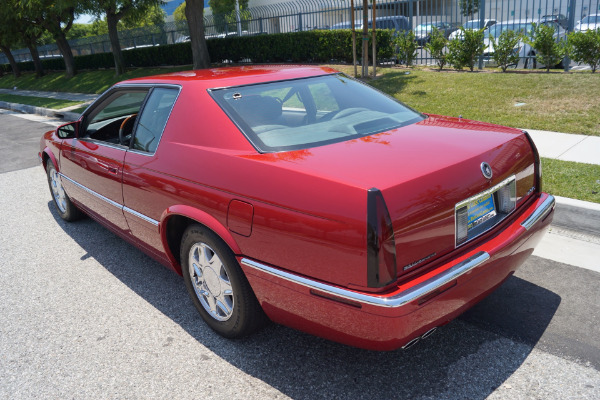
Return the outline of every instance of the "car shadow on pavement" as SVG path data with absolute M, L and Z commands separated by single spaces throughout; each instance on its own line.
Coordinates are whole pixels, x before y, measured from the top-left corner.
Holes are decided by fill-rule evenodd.
M 288 396 L 298 399 L 333 398 L 459 398 L 484 399 L 501 385 L 521 366 L 552 319 L 562 299 L 553 292 L 516 277 L 512 276 L 497 290 L 460 318 L 439 329 L 437 333 L 406 351 L 377 352 L 358 349 L 335 343 L 278 325 L 272 324 L 251 337 L 240 340 L 229 340 L 222 338 L 205 325 L 189 299 L 182 278 L 153 260 L 91 219 L 87 219 L 74 223 L 65 223 L 57 214 L 53 205 L 50 201 L 47 206 L 60 227 L 87 253 L 82 259 L 92 257 L 116 278 L 163 314 L 181 327 L 201 344 L 238 369 L 264 382 Z M 506 333 L 517 329 L 517 334 L 510 336 L 517 341 L 506 338 Z M 190 354 L 191 357 L 201 357 L 200 348 L 198 354 Z

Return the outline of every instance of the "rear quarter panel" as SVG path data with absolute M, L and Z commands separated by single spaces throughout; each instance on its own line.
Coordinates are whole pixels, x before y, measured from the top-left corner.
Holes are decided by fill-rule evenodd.
M 296 157 L 302 157 L 302 152 L 287 153 L 284 157 L 259 156 L 239 130 L 219 108 L 206 91 L 194 90 L 184 87 L 175 106 L 155 155 L 124 167 L 124 190 L 125 205 L 165 225 L 163 220 L 176 213 L 198 220 L 190 210 L 195 209 L 202 215 L 211 217 L 211 229 L 221 236 L 235 252 L 314 278 L 342 285 L 364 285 L 366 277 L 364 266 L 366 241 L 366 194 L 364 190 L 331 180 L 319 175 L 293 171 Z M 229 205 L 234 198 L 253 205 L 252 229 L 249 236 L 239 234 L 229 229 L 227 215 Z M 161 243 L 150 237 L 144 238 L 145 242 L 164 249 L 165 235 L 163 230 Z

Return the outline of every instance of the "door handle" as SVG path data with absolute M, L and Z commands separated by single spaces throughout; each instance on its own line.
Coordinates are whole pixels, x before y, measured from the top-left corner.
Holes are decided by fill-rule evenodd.
M 115 175 L 117 175 L 118 174 L 120 169 L 119 166 L 113 164 L 109 164 L 101 161 L 98 161 L 98 166 L 104 169 L 109 173 Z

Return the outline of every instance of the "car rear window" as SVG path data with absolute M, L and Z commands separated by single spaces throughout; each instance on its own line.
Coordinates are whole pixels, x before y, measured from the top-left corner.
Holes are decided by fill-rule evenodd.
M 349 140 L 390 130 L 420 121 L 423 116 L 394 99 L 366 85 L 340 74 L 316 77 L 210 90 L 213 97 L 259 152 L 274 152 L 304 149 Z

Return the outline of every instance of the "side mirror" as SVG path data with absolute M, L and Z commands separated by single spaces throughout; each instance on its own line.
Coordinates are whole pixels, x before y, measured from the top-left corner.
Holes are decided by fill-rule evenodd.
M 77 128 L 78 124 L 77 122 L 74 122 L 61 126 L 57 128 L 57 135 L 60 139 L 64 139 L 75 138 L 76 136 Z

